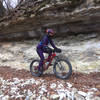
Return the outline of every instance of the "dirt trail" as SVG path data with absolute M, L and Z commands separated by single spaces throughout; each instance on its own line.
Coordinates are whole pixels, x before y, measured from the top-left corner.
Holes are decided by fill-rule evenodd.
M 61 80 L 61 81 L 65 82 L 63 83 L 69 82 L 76 88 L 79 90 L 81 90 L 85 92 L 87 92 L 87 89 L 90 88 L 97 88 L 100 92 L 100 72 L 95 73 L 85 74 L 77 72 L 78 73 L 74 72 L 73 72 L 72 76 L 68 79 L 67 80 L 63 80 L 56 78 L 53 74 L 51 75 L 52 74 L 47 74 L 43 75 L 40 77 L 36 77 L 32 76 L 30 72 L 26 70 L 22 69 L 24 70 L 19 70 L 13 69 L 9 67 L 0 67 L 0 77 L 2 77 L 6 80 L 9 79 L 16 78 L 16 77 L 20 79 L 26 79 L 33 78 L 38 80 L 39 79 L 45 79 L 45 82 L 48 82 L 50 85 L 51 81 L 53 83 L 54 81 L 54 83 Z

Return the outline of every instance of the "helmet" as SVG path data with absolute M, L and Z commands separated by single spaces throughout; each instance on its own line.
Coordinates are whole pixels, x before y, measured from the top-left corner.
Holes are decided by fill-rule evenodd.
M 54 33 L 53 29 L 48 29 L 47 28 L 46 33 L 52 33 L 50 34 L 54 35 Z

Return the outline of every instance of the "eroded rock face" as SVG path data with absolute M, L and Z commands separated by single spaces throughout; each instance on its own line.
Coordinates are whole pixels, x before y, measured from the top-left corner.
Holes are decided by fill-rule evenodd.
M 26 12 L 25 8 L 22 7 L 24 6 L 20 6 L 23 8 L 21 8 L 13 13 L 14 15 L 12 16 L 15 16 L 7 19 L 9 19 L 8 21 L 4 19 L 0 21 L 0 34 L 3 34 L 3 35 L 0 36 L 0 39 L 3 40 L 5 36 L 4 34 L 6 34 L 10 33 L 8 34 L 14 33 L 14 35 L 9 36 L 8 41 L 10 37 L 10 39 L 13 39 L 15 36 L 16 38 L 18 33 L 19 34 L 21 35 L 17 38 L 22 37 L 23 37 L 23 33 L 25 33 L 25 39 L 26 37 L 29 38 L 38 37 L 44 34 L 44 30 L 49 27 L 54 29 L 57 34 L 56 35 L 56 36 L 60 36 L 61 33 L 63 35 L 61 36 L 66 36 L 70 34 L 90 33 L 96 32 L 100 33 L 100 8 L 99 1 L 94 2 L 94 0 L 87 0 L 85 1 L 80 3 L 79 6 L 72 7 L 74 6 L 71 5 L 70 7 L 69 4 L 71 2 L 63 2 L 65 3 L 58 1 L 55 5 L 52 3 L 46 5 L 40 9 L 37 8 L 41 7 L 37 5 L 36 4 L 35 9 L 33 6 L 32 10 L 30 7 Z M 34 11 L 38 10 L 39 10 L 37 14 Z M 43 6 L 43 3 L 40 4 Z M 19 13 L 22 12 L 24 13 Z M 23 9 L 25 10 L 22 10 Z M 7 39 L 7 36 L 6 37 Z

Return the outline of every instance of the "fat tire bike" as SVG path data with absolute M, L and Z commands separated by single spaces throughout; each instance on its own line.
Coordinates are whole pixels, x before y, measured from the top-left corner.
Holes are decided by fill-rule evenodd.
M 52 52 L 51 56 L 46 58 L 43 63 L 43 66 L 39 67 L 41 68 L 38 68 L 40 60 L 36 59 L 31 62 L 30 67 L 30 71 L 32 75 L 38 77 L 42 75 L 44 71 L 48 69 L 50 67 L 48 66 L 53 66 L 53 71 L 56 77 L 62 79 L 68 79 L 72 74 L 72 66 L 69 60 L 67 59 L 69 58 L 63 58 L 56 55 L 56 53 L 60 53 L 54 50 L 52 50 Z M 48 61 L 49 58 L 49 63 Z

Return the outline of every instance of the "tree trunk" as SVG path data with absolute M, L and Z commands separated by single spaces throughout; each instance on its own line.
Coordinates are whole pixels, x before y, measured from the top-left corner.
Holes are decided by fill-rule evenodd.
M 4 16 L 6 10 L 5 9 L 1 1 L 0 2 L 0 18 Z

